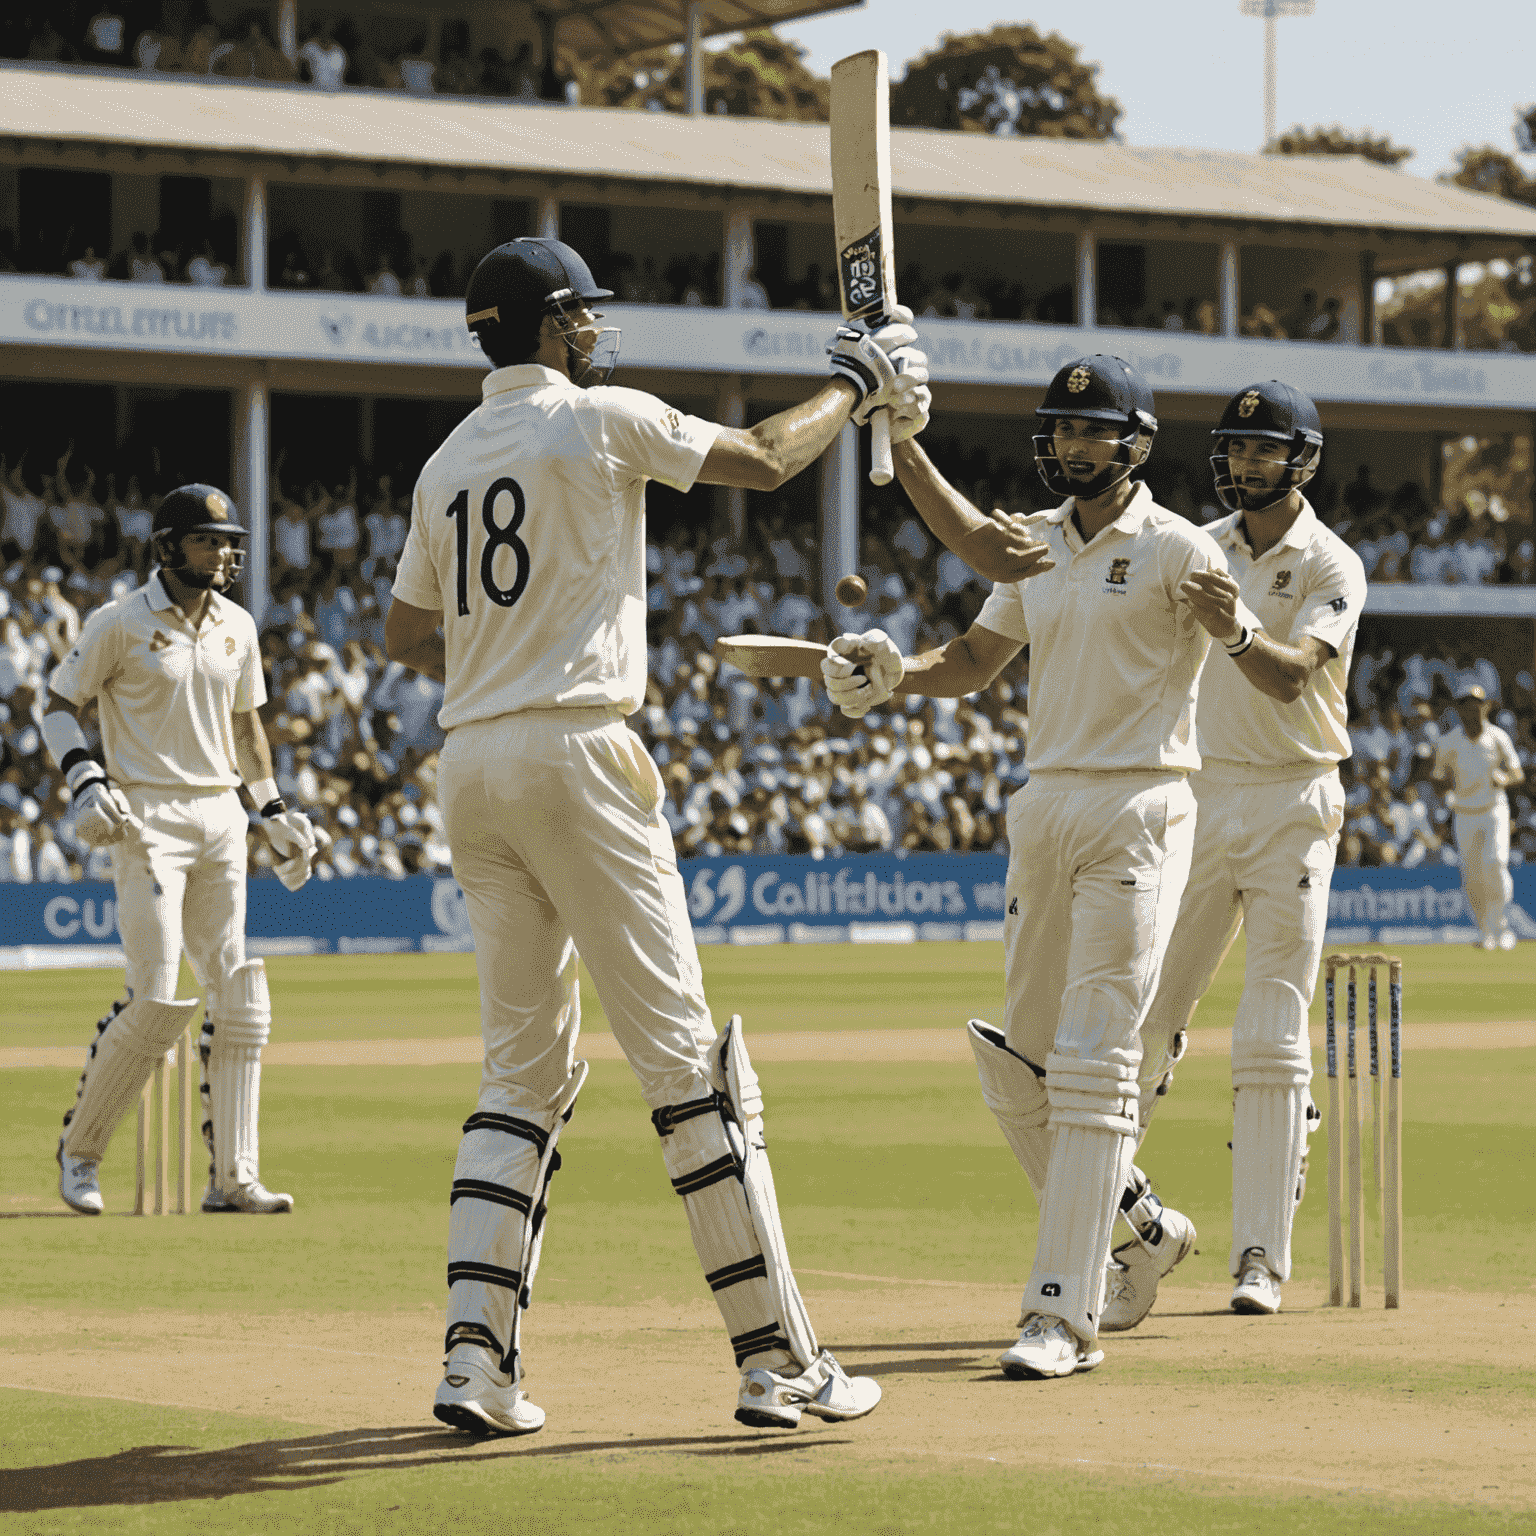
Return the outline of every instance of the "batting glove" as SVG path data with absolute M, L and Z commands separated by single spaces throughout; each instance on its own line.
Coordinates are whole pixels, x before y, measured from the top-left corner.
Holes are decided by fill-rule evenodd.
M 288 810 L 280 797 L 267 802 L 261 809 L 262 825 L 274 852 L 275 861 L 280 864 L 288 861 L 301 852 L 307 858 L 312 858 L 317 846 L 315 830 L 308 817 L 301 812 Z
M 931 406 L 931 391 L 927 384 L 916 379 L 915 375 L 903 373 L 898 378 L 892 390 L 892 398 L 889 406 L 890 418 L 890 439 L 893 445 L 903 442 L 917 435 L 929 424 Z M 922 375 L 926 379 L 926 368 Z
M 862 634 L 843 634 L 833 639 L 821 664 L 822 674 L 829 698 L 847 717 L 857 719 L 890 699 L 904 675 L 904 663 L 900 650 L 885 632 L 875 629 Z
M 126 797 L 107 777 L 99 765 L 90 761 L 76 764 L 65 776 L 71 787 L 72 803 L 77 811 L 75 831 L 81 842 L 92 848 L 113 845 L 123 840 L 130 828 L 138 826 Z
M 859 400 L 852 414 L 855 421 L 862 424 L 878 401 L 882 404 L 898 374 L 897 366 L 866 330 L 852 326 L 840 326 L 829 347 L 829 366 L 833 374 L 847 379 L 859 392 Z
M 310 848 L 298 850 L 287 858 L 274 862 L 274 871 L 289 892 L 298 891 L 311 877 L 314 859 L 320 851 L 329 846 L 332 840 L 322 827 L 312 827 L 315 842 Z

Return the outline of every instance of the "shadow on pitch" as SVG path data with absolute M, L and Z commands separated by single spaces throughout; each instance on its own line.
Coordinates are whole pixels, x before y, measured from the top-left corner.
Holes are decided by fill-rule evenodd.
M 330 1485 L 369 1469 L 393 1470 L 481 1461 L 489 1457 L 552 1457 L 646 1450 L 671 1451 L 694 1456 L 755 1456 L 847 1444 L 844 1438 L 826 1434 L 733 1434 L 552 1442 L 540 1436 L 476 1440 L 435 1427 L 413 1425 L 364 1429 L 257 1442 L 209 1451 L 165 1445 L 140 1446 L 111 1455 L 0 1472 L 0 1513 L 121 1505 L 148 1505 L 224 1498 L 234 1494 L 300 1490 Z
M 1013 1341 L 1012 1337 L 999 1341 L 948 1341 L 929 1343 L 881 1343 L 844 1347 L 838 1353 L 851 1373 L 877 1377 L 910 1375 L 959 1374 L 976 1370 L 978 1356 L 995 1357 L 1000 1351 L 1009 1347 Z M 859 1357 L 900 1351 L 906 1358 L 869 1361 Z M 846 1363 L 855 1360 L 861 1362 L 855 1365 Z

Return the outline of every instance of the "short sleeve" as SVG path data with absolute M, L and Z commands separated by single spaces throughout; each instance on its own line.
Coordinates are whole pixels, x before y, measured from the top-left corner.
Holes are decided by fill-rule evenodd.
M 426 534 L 426 519 L 423 513 L 422 481 L 418 480 L 413 496 L 412 517 L 392 587 L 393 596 L 414 607 L 430 611 L 440 610 L 442 603 L 440 582 L 428 548 Z
M 583 402 L 596 416 L 600 445 L 612 465 L 634 477 L 654 479 L 683 493 L 690 489 L 722 428 L 717 424 L 682 412 L 646 392 L 604 386 L 587 392 Z
M 261 707 L 268 700 L 258 638 L 253 625 L 249 625 L 244 661 L 232 706 L 234 713 L 246 713 Z
M 1021 644 L 1029 644 L 1029 635 L 1024 609 L 1021 583 L 1003 584 L 998 582 L 987 597 L 975 622 L 979 626 Z
M 48 679 L 48 692 L 78 708 L 97 695 L 114 674 L 120 661 L 120 634 L 116 619 L 117 604 L 110 604 L 99 609 L 88 618 L 76 642 Z
M 1432 777 L 1438 779 L 1454 772 L 1454 756 L 1448 749 L 1448 741 L 1443 738 L 1435 743 Z
M 1363 564 L 1351 550 L 1329 551 L 1321 561 L 1305 593 L 1292 630 L 1293 637 L 1311 636 L 1322 640 L 1341 654 L 1349 635 L 1358 624 L 1363 611 L 1367 588 Z

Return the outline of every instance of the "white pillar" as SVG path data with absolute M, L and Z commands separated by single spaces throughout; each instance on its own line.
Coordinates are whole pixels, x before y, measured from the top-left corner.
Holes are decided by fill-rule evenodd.
M 547 239 L 560 239 L 559 200 L 552 196 L 544 196 L 539 199 L 537 220 L 539 237 Z
M 270 602 L 270 502 L 269 471 L 270 457 L 268 391 L 264 382 L 255 379 L 232 393 L 235 456 L 234 470 L 235 498 L 249 532 L 242 598 L 259 625 Z
M 1226 241 L 1221 244 L 1219 262 L 1219 298 L 1220 334 L 1226 337 L 1236 337 L 1239 333 L 1240 309 L 1240 264 L 1239 249 L 1236 241 Z
M 296 63 L 298 48 L 297 38 L 298 28 L 298 9 L 297 0 L 278 0 L 277 9 L 277 39 L 278 47 L 290 63 Z
M 726 308 L 740 308 L 743 285 L 755 267 L 755 245 L 753 220 L 750 206 L 733 204 L 728 211 L 726 219 L 723 282 L 723 303 Z
M 686 11 L 685 74 L 684 98 L 686 112 L 690 115 L 700 115 L 705 111 L 702 38 L 703 8 L 702 0 L 690 0 Z
M 245 189 L 242 257 L 242 279 L 255 293 L 267 287 L 268 226 L 266 189 L 264 178 L 253 176 L 246 180 Z
M 1277 30 L 1275 17 L 1271 12 L 1265 15 L 1264 142 L 1261 148 L 1266 147 L 1276 138 L 1277 131 L 1276 110 L 1277 86 Z
M 849 611 L 836 600 L 835 587 L 843 575 L 857 572 L 859 553 L 860 461 L 858 428 L 846 423 L 821 461 L 821 598 L 824 606 L 840 630 L 848 623 Z
M 1076 258 L 1076 301 L 1077 323 L 1080 328 L 1091 329 L 1096 328 L 1097 294 L 1096 257 L 1096 236 L 1091 230 L 1084 230 L 1078 235 Z

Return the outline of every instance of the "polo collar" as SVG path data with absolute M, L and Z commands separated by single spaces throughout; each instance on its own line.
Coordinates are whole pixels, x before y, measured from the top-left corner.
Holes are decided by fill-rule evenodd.
M 152 611 L 159 612 L 174 610 L 185 617 L 184 613 L 173 600 L 163 582 L 160 570 L 156 570 L 139 590 L 143 593 L 148 606 Z M 226 600 L 219 592 L 213 590 L 210 594 L 211 599 L 208 610 L 208 626 L 224 623 L 225 616 L 223 611 Z
M 1133 535 L 1141 530 L 1156 506 L 1147 482 L 1140 482 L 1127 505 L 1119 516 L 1100 533 L 1113 529 L 1124 533 Z M 1062 506 L 1046 514 L 1046 520 L 1051 524 L 1066 525 L 1076 507 L 1076 498 L 1069 498 Z
M 1286 548 L 1302 551 L 1309 547 L 1319 526 L 1319 520 L 1307 499 L 1303 496 L 1301 510 L 1283 537 L 1266 553 L 1266 557 Z M 1244 533 L 1244 513 L 1238 512 L 1224 520 L 1226 525 L 1222 531 L 1215 533 L 1218 544 L 1228 548 L 1237 549 L 1254 559 L 1251 546 Z
M 544 385 L 561 385 L 575 387 L 564 375 L 543 365 L 529 363 L 496 368 L 482 380 L 482 395 L 485 401 L 498 394 L 528 389 Z

